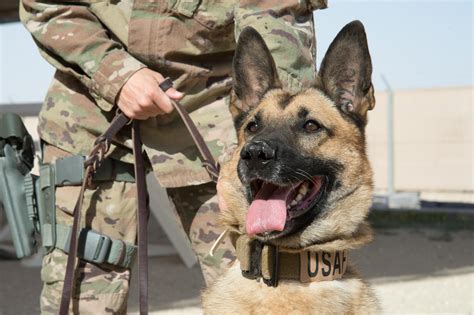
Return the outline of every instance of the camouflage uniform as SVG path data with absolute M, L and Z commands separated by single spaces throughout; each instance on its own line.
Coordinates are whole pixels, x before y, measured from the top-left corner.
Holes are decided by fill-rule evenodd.
M 315 74 L 315 43 L 312 10 L 326 7 L 325 0 L 258 1 L 254 0 L 114 0 L 21 0 L 20 18 L 37 43 L 41 54 L 58 70 L 49 89 L 39 117 L 39 135 L 45 142 L 72 154 L 87 154 L 97 136 L 104 131 L 115 114 L 115 101 L 123 84 L 138 70 L 147 67 L 173 79 L 176 88 L 186 94 L 182 102 L 197 124 L 212 152 L 216 157 L 236 140 L 228 109 L 223 100 L 231 88 L 231 64 L 237 36 L 244 27 L 251 26 L 262 34 L 275 59 L 280 78 L 291 91 L 312 84 Z M 199 258 L 203 258 L 219 231 L 215 226 L 217 207 L 213 191 L 206 185 L 210 180 L 200 163 L 197 150 L 181 121 L 173 114 L 150 119 L 141 123 L 142 135 L 145 150 L 158 180 L 180 204 L 176 205 L 181 217 L 191 221 L 193 212 L 203 219 L 192 225 L 191 238 L 197 242 Z M 110 158 L 132 163 L 130 130 L 126 128 L 119 133 L 110 152 Z M 197 199 L 206 202 L 201 206 L 191 200 L 189 191 L 182 186 L 195 186 L 196 196 L 200 189 L 205 196 Z M 44 274 L 49 266 L 64 263 L 64 257 L 58 257 L 57 262 L 53 257 L 45 258 Z M 219 264 L 218 258 L 211 259 L 207 257 L 200 262 Z M 218 256 L 232 259 L 230 253 L 223 251 Z M 102 231 L 107 235 L 108 227 L 104 223 Z M 120 310 L 122 306 L 107 306 L 113 309 Z M 106 189 L 115 190 L 115 183 Z M 84 298 L 83 306 L 89 302 Z M 103 207 L 109 207 L 105 201 Z

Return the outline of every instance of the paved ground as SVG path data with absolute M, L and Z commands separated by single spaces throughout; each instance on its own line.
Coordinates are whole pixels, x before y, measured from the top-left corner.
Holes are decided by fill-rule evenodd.
M 435 224 L 428 226 L 413 226 L 401 228 L 388 227 L 384 222 L 376 230 L 376 240 L 362 251 L 351 253 L 350 257 L 356 261 L 359 268 L 365 276 L 373 285 L 382 303 L 385 313 L 414 314 L 442 313 L 447 314 L 474 314 L 473 302 L 474 298 L 474 263 L 473 259 L 474 229 L 440 228 Z M 203 285 L 203 280 L 198 267 L 187 269 L 176 255 L 159 258 L 152 258 L 150 262 L 150 309 L 153 314 L 200 314 L 199 301 L 199 292 Z M 0 261 L 0 314 L 38 314 L 38 296 L 40 291 L 39 268 L 26 268 L 17 261 Z M 137 313 L 137 289 L 135 281 L 132 286 L 129 309 L 131 313 Z

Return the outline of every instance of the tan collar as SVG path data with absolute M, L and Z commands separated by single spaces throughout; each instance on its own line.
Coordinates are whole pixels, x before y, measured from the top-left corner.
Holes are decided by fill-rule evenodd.
M 308 249 L 294 250 L 290 252 L 275 246 L 264 244 L 256 239 L 252 239 L 247 235 L 234 235 L 234 242 L 236 250 L 237 259 L 239 260 L 243 276 L 250 279 L 262 279 L 267 285 L 276 287 L 278 284 L 279 280 L 288 280 L 299 281 L 303 283 L 334 280 L 343 278 L 348 262 L 347 251 L 343 250 L 337 250 L 329 251 Z

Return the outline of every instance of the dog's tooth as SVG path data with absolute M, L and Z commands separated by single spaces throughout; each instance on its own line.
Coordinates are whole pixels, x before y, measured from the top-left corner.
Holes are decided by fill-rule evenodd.
M 299 194 L 302 194 L 303 196 L 307 193 L 308 189 L 308 186 L 305 184 L 304 184 L 300 187 L 299 192 Z
M 297 202 L 301 201 L 304 195 L 304 194 L 299 193 L 295 198 L 296 203 Z
M 297 205 L 297 201 L 296 200 L 292 200 L 292 203 L 291 201 L 290 206 L 294 206 Z

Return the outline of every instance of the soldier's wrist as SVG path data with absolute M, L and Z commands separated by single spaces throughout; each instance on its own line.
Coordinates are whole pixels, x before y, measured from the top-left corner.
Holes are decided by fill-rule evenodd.
M 98 102 L 100 107 L 104 110 L 108 111 L 112 109 L 116 103 L 119 94 L 123 86 L 128 80 L 132 76 L 138 71 L 147 67 L 146 65 L 141 62 L 124 50 L 115 50 L 103 58 L 97 70 L 92 77 L 91 93 L 95 98 L 104 100 L 109 105 L 101 105 L 105 102 Z

